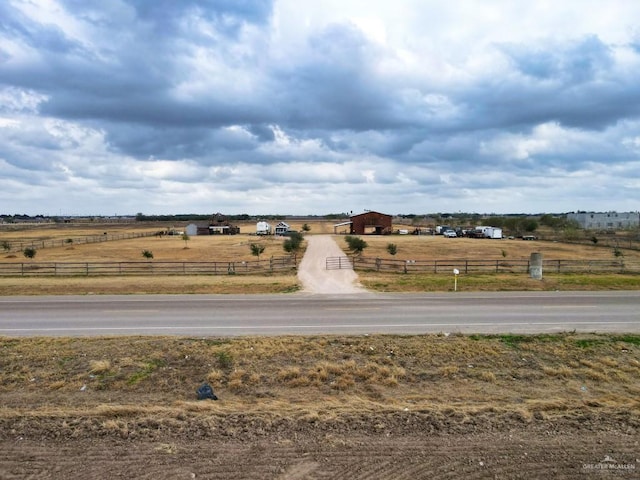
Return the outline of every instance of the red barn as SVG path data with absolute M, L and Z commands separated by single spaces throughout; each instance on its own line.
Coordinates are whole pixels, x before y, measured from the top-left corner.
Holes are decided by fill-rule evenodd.
M 356 235 L 375 234 L 380 235 L 392 233 L 392 217 L 393 216 L 373 211 L 368 211 L 364 213 L 350 217 L 351 225 L 350 233 Z

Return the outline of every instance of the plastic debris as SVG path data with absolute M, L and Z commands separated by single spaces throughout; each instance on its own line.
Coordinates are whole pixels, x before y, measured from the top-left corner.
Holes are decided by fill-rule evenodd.
M 212 387 L 207 383 L 203 383 L 197 390 L 197 396 L 198 400 L 204 400 L 209 399 L 214 400 L 218 400 L 218 398 L 214 393 Z

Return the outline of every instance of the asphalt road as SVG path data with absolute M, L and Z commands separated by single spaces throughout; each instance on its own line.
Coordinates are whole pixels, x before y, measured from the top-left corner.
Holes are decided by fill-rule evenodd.
M 320 295 L 303 294 L 277 295 L 188 295 L 0 297 L 0 336 L 94 336 L 139 335 L 233 336 L 246 335 L 357 334 L 391 333 L 400 334 L 443 333 L 545 333 L 566 331 L 640 333 L 640 291 L 621 292 L 535 292 L 386 294 Z

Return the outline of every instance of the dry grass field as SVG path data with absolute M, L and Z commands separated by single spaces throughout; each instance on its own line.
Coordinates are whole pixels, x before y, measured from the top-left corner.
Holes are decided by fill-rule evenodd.
M 0 360 L 0 478 L 76 478 L 82 475 L 94 478 L 461 478 L 580 478 L 591 473 L 584 466 L 601 462 L 608 455 L 619 464 L 637 468 L 640 424 L 640 337 L 627 335 L 464 336 L 460 335 L 248 338 L 151 338 L 3 339 Z M 219 401 L 196 401 L 195 389 L 205 380 L 213 386 Z M 636 478 L 637 470 L 616 471 L 616 478 Z
M 124 240 L 84 243 L 83 239 L 98 239 L 105 235 L 120 235 L 146 232 L 151 233 L 172 228 L 183 230 L 185 225 L 135 223 L 126 225 L 63 225 L 25 229 L 1 228 L 0 241 L 24 244 L 56 240 L 59 246 L 52 248 L 38 248 L 34 262 L 117 262 L 144 261 L 142 250 L 152 251 L 154 262 L 226 261 L 256 261 L 248 246 L 255 241 L 265 246 L 261 259 L 285 254 L 282 245 L 283 239 L 274 236 L 260 237 L 250 234 L 255 231 L 255 223 L 240 224 L 241 234 L 233 236 L 194 236 L 186 243 L 179 235 L 158 237 L 154 236 Z M 7 294 L 186 293 L 288 293 L 301 288 L 294 273 L 268 276 L 170 276 L 122 277 L 0 278 L 0 292 Z M 363 237 L 369 246 L 364 250 L 364 256 L 408 260 L 458 259 L 528 259 L 532 252 L 541 252 L 546 259 L 614 259 L 612 248 L 593 245 L 579 245 L 548 241 L 494 240 L 459 238 L 446 238 L 439 236 L 391 235 Z M 549 272 L 542 282 L 530 280 L 527 275 L 502 275 L 469 274 L 460 279 L 460 289 L 475 290 L 640 289 L 640 276 L 615 274 L 599 275 L 554 275 Z M 367 288 L 380 291 L 447 291 L 452 289 L 451 280 L 445 275 L 404 274 L 371 272 L 359 272 L 361 283 Z M 332 221 L 289 222 L 293 229 L 301 230 L 304 222 L 311 228 L 309 234 L 333 234 L 333 222 Z M 19 251 L 1 253 L 0 262 L 30 263 Z M 624 249 L 624 257 L 630 261 L 640 261 L 640 251 Z M 397 254 L 393 257 L 386 251 L 389 243 L 397 244 Z M 338 246 L 346 249 L 343 235 L 336 235 Z M 394 225 L 394 229 L 409 228 L 405 225 Z

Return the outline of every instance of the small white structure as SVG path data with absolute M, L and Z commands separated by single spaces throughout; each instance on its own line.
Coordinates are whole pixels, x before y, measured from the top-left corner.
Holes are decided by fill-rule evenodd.
M 496 239 L 502 239 L 502 229 L 497 227 L 485 227 L 483 231 L 485 238 Z
M 193 224 L 188 224 L 185 229 L 186 234 L 190 236 L 196 236 L 198 232 L 198 228 L 197 225 L 192 223 Z
M 261 222 L 257 222 L 256 229 L 256 234 L 259 235 L 270 235 L 272 232 L 270 224 L 264 221 L 259 221 Z
M 279 222 L 277 226 L 276 224 L 275 230 L 275 234 L 278 235 L 286 235 L 288 231 L 289 233 L 290 227 L 287 223 L 283 222 Z

